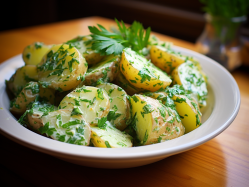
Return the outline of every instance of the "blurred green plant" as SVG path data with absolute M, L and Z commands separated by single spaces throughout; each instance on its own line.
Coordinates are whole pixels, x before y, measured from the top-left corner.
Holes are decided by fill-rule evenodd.
M 204 4 L 203 10 L 207 13 L 206 18 L 209 23 L 214 27 L 214 31 L 217 38 L 224 44 L 226 44 L 231 43 L 238 33 L 238 29 L 239 29 L 242 23 L 246 21 L 247 17 L 246 17 L 249 12 L 249 0 L 200 0 L 200 2 Z
M 200 0 L 200 2 L 204 4 L 203 10 L 207 13 L 213 16 L 223 17 L 228 18 L 239 17 L 247 15 L 249 12 L 249 0 Z

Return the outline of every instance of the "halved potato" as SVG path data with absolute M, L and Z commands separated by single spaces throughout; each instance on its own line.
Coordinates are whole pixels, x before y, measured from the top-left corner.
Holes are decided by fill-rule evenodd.
M 178 112 L 181 118 L 182 124 L 184 125 L 185 129 L 185 133 L 191 132 L 191 131 L 195 129 L 201 125 L 201 117 L 202 115 L 199 108 L 198 103 L 194 98 L 190 96 L 180 95 L 174 95 L 173 98 L 177 112 Z
M 138 88 L 140 88 L 151 91 L 156 91 L 162 88 L 160 87 L 165 88 L 170 85 L 172 81 L 171 80 L 167 74 L 146 59 L 130 49 L 131 48 L 125 48 L 122 53 L 122 56 L 120 64 L 120 70 L 128 81 L 133 85 Z
M 48 103 L 42 103 L 38 101 L 33 103 L 31 108 L 27 111 L 29 112 L 25 115 L 27 115 L 28 123 L 28 127 L 35 131 L 38 131 L 39 128 L 43 126 L 42 119 L 41 121 L 42 116 L 46 115 L 50 112 L 57 110 L 57 107 Z
M 91 129 L 89 125 L 85 120 L 82 115 L 78 114 L 76 114 L 68 110 L 62 109 L 61 110 L 57 110 L 52 112 L 49 112 L 48 115 L 41 117 L 42 125 L 38 130 L 40 133 L 59 141 L 67 143 L 81 145 L 85 146 L 89 145 L 90 141 L 91 133 Z
M 80 87 L 84 85 L 89 86 L 94 86 L 100 84 L 100 83 L 111 82 L 115 79 L 118 73 L 119 63 L 120 59 L 119 56 L 109 55 L 111 56 L 106 56 L 101 62 L 93 66 L 87 70 L 87 72 L 84 77 L 86 79 L 77 86 Z
M 175 116 L 173 112 L 170 108 L 163 105 L 157 100 L 152 98 L 136 94 L 131 97 L 131 101 L 133 121 L 133 126 L 137 134 L 137 138 L 139 139 L 141 145 L 147 144 L 151 144 L 160 142 L 163 140 L 169 140 L 180 136 L 184 134 L 184 128 L 182 124 L 176 120 Z
M 52 46 L 50 45 L 46 45 L 41 42 L 35 42 L 25 48 L 22 55 L 24 61 L 26 65 L 36 65 L 40 63 L 44 55 L 49 51 Z
M 39 94 L 40 91 L 38 83 L 35 82 L 31 82 L 27 84 L 13 101 L 11 102 L 10 109 L 11 112 L 18 115 L 22 115 L 26 110 L 27 109 L 27 105 L 32 102 L 35 101 L 36 97 L 40 95 Z
M 73 46 L 76 47 L 86 60 L 86 61 L 90 66 L 95 64 L 99 62 L 103 59 L 104 56 L 102 56 L 98 53 L 91 49 L 92 43 L 90 40 L 91 40 L 91 36 L 87 35 L 88 36 L 79 36 L 70 40 L 65 43 Z
M 98 119 L 99 119 L 108 115 L 110 107 L 110 103 L 108 94 L 102 88 L 98 88 L 89 86 L 84 86 L 80 88 L 77 88 L 73 91 L 69 93 L 66 97 L 65 96 L 61 102 L 60 101 L 59 109 L 67 109 L 71 111 L 75 110 L 79 110 L 80 112 L 83 116 L 86 121 L 91 125 L 97 125 L 98 123 Z
M 38 71 L 38 78 L 41 83 L 46 87 L 52 88 L 56 90 L 65 91 L 75 88 L 80 82 L 80 78 L 84 75 L 86 71 L 88 66 L 85 60 L 80 53 L 75 47 L 70 46 L 66 44 L 58 45 L 53 46 L 50 50 L 44 57 L 37 67 Z
M 95 127 L 91 127 L 92 133 L 91 137 L 91 141 L 95 147 L 112 148 L 117 148 L 132 147 L 132 137 L 129 135 L 124 133 L 112 126 L 110 122 L 106 121 L 105 123 L 105 127 L 103 128 Z
M 164 103 L 165 105 L 167 98 L 167 96 L 168 94 L 164 92 L 145 92 L 140 94 L 156 99 L 161 101 L 163 105 Z
M 28 104 L 34 101 L 35 101 L 36 97 L 39 96 L 52 104 L 54 103 L 54 90 L 52 90 L 48 88 L 44 88 L 36 82 L 29 82 L 29 83 L 25 85 L 25 86 L 15 99 L 12 102 L 10 107 L 10 111 L 21 116 L 27 109 Z
M 172 49 L 163 47 L 158 45 L 151 46 L 150 53 L 152 63 L 164 71 L 168 72 L 166 73 L 171 73 L 177 66 L 185 62 L 186 61 L 186 57 L 183 56 L 178 53 L 174 52 Z
M 207 85 L 208 82 L 208 77 L 207 76 L 202 69 L 202 68 L 199 61 L 196 59 L 192 57 L 189 57 L 188 60 L 192 62 L 197 68 L 199 71 L 203 76 Z
M 184 89 L 191 92 L 195 94 L 198 99 L 198 104 L 199 102 L 200 107 L 206 106 L 206 98 L 208 93 L 207 86 L 205 79 L 196 66 L 190 61 L 189 61 L 185 63 L 184 63 L 179 66 L 172 72 L 172 76 L 174 80 L 174 83 L 177 84 L 182 85 Z
M 34 65 L 28 65 L 21 67 L 16 70 L 15 75 L 14 73 L 8 82 L 7 80 L 7 85 L 9 89 L 10 89 L 13 94 L 17 96 L 21 91 L 26 84 L 31 81 L 38 81 L 37 67 Z
M 107 120 L 111 122 L 116 128 L 120 130 L 124 130 L 127 126 L 126 122 L 130 117 L 130 104 L 128 98 L 127 100 L 127 95 L 125 91 L 120 87 L 114 84 L 110 83 L 104 83 L 97 86 L 98 88 L 102 88 L 108 93 L 110 101 L 110 110 L 107 117 Z
M 123 88 L 129 95 L 133 95 L 135 94 L 143 91 L 143 89 L 136 88 L 136 87 L 131 84 L 130 83 L 124 76 L 121 72 L 119 72 L 116 79 L 115 79 L 114 83 Z

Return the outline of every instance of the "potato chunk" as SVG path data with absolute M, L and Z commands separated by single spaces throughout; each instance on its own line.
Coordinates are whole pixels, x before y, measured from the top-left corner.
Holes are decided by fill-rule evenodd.
M 26 115 L 27 115 L 28 123 L 28 127 L 35 131 L 38 131 L 39 128 L 43 126 L 42 121 L 42 116 L 46 115 L 50 112 L 51 112 L 58 109 L 54 106 L 48 103 L 46 103 L 37 101 L 33 103 L 32 106 L 28 111 Z M 24 117 L 26 117 L 25 115 Z
M 21 91 L 26 84 L 31 81 L 38 81 L 37 68 L 35 65 L 28 65 L 18 68 L 16 72 L 12 76 L 8 82 L 7 80 L 7 85 L 9 89 L 10 89 L 13 94 L 17 96 Z
M 72 111 L 61 109 L 62 110 L 57 110 L 49 113 L 41 118 L 42 122 L 42 126 L 38 130 L 40 133 L 59 141 L 72 144 L 87 146 L 90 143 L 91 131 L 89 124 L 86 122 L 82 115 L 76 113 Z
M 165 88 L 170 85 L 172 81 L 171 80 L 168 75 L 146 59 L 130 49 L 131 48 L 127 48 L 123 50 L 122 56 L 120 64 L 120 70 L 129 82 L 136 87 L 151 91 L 156 91 L 162 87 Z
M 141 95 L 136 94 L 131 97 L 131 101 L 133 121 L 135 128 L 136 133 L 141 145 L 151 144 L 160 142 L 165 140 L 169 140 L 180 136 L 184 134 L 184 128 L 181 122 L 178 122 L 173 112 L 170 108 L 163 105 L 157 100 Z
M 130 104 L 128 98 L 127 100 L 127 95 L 125 91 L 120 87 L 116 85 L 109 83 L 105 83 L 97 86 L 98 88 L 102 88 L 108 93 L 110 101 L 110 110 L 107 117 L 107 120 L 111 122 L 116 128 L 120 130 L 124 130 L 127 126 L 126 122 L 130 117 Z
M 116 78 L 118 71 L 119 63 L 120 59 L 119 56 L 110 55 L 110 56 L 105 57 L 102 61 L 88 69 L 86 74 L 85 75 L 85 80 L 78 85 L 78 87 L 80 87 L 84 85 L 89 86 L 94 86 L 100 84 L 100 83 L 111 82 Z
M 119 72 L 116 79 L 115 79 L 114 83 L 121 87 L 130 95 L 134 95 L 135 93 L 139 93 L 145 90 L 141 89 L 140 89 L 136 87 L 131 84 L 130 83 L 124 76 L 121 72 Z
M 25 86 L 19 94 L 14 100 L 11 104 L 10 111 L 21 116 L 27 109 L 28 104 L 34 101 L 35 101 L 36 97 L 39 96 L 41 97 L 52 104 L 54 103 L 54 91 L 48 88 L 44 88 L 36 82 L 31 82 L 25 85 Z
M 91 141 L 95 147 L 112 148 L 133 147 L 132 146 L 132 141 L 131 143 L 132 137 L 129 135 L 124 133 L 112 126 L 110 122 L 106 121 L 105 123 L 105 127 L 101 128 L 97 127 L 91 127 L 92 130 Z
M 87 64 L 85 60 L 76 48 L 65 44 L 62 45 L 57 45 L 53 46 L 50 50 L 44 57 L 37 67 L 38 71 L 38 78 L 41 83 L 45 86 L 47 86 L 56 90 L 66 91 L 75 88 L 80 82 L 80 77 L 84 75 L 87 69 Z
M 65 43 L 71 45 L 77 48 L 82 55 L 86 60 L 89 66 L 96 64 L 102 60 L 104 56 L 102 56 L 98 53 L 91 49 L 92 43 L 90 40 L 91 40 L 91 36 L 87 35 L 88 36 L 79 36 L 68 41 Z
M 186 133 L 190 132 L 195 129 L 201 125 L 201 117 L 202 115 L 199 108 L 198 103 L 193 97 L 189 96 L 188 97 L 184 95 L 174 95 L 173 98 L 176 108 L 177 111 L 181 117 L 182 124 L 184 125 L 185 129 L 185 133 Z
M 108 93 L 107 95 L 106 91 L 101 88 L 92 87 L 88 86 L 83 86 L 85 87 L 77 88 L 71 92 L 65 97 L 63 99 L 60 103 L 59 108 L 62 109 L 67 109 L 71 111 L 75 110 L 79 110 L 80 112 L 83 116 L 86 121 L 87 122 L 91 125 L 97 125 L 98 123 L 98 119 L 99 119 L 108 115 L 110 107 L 110 103 Z
M 50 45 L 46 45 L 41 42 L 34 42 L 34 43 L 26 47 L 23 52 L 22 56 L 24 61 L 26 65 L 36 65 L 40 63 L 44 55 L 49 51 L 52 46 Z
M 173 51 L 172 49 L 163 47 L 161 46 L 155 45 L 151 47 L 150 52 L 151 60 L 154 65 L 167 72 L 167 73 L 171 73 L 177 66 L 185 62 L 187 58 Z
M 182 85 L 184 89 L 191 92 L 195 94 L 198 100 L 200 107 L 206 106 L 206 98 L 208 93 L 207 89 L 207 85 L 205 81 L 205 79 L 198 69 L 192 62 L 188 61 L 189 62 L 184 63 L 179 66 L 172 72 L 172 76 L 174 80 L 174 83 L 177 84 Z

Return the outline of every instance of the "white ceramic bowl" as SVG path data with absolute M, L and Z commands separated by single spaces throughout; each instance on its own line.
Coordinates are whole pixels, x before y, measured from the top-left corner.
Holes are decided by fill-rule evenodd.
M 235 80 L 227 70 L 217 63 L 209 58 L 195 52 L 179 47 L 174 47 L 175 50 L 180 52 L 185 55 L 192 56 L 199 60 L 202 66 L 204 71 L 209 77 L 209 92 L 210 94 L 209 105 L 207 109 L 203 114 L 202 122 L 204 122 L 200 127 L 193 131 L 176 139 L 161 143 L 138 147 L 126 148 L 108 149 L 73 145 L 53 140 L 42 136 L 31 131 L 20 125 L 9 111 L 9 100 L 6 93 L 4 80 L 9 79 L 16 69 L 24 64 L 21 55 L 16 56 L 3 63 L 0 67 L 0 132 L 14 141 L 35 150 L 49 154 L 72 163 L 93 167 L 106 168 L 126 168 L 144 165 L 158 161 L 172 155 L 186 151 L 196 147 L 204 143 L 213 138 L 225 130 L 232 122 L 235 118 L 239 110 L 240 102 L 240 92 Z

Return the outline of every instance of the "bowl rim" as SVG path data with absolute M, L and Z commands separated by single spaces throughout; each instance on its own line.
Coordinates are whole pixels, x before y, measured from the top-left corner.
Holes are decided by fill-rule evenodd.
M 29 130 L 22 126 L 16 121 L 8 110 L 0 110 L 0 117 L 7 116 L 6 120 L 3 119 L 0 125 L 0 132 L 4 135 L 17 142 L 28 147 L 48 154 L 75 157 L 80 157 L 96 159 L 109 159 L 116 160 L 133 159 L 153 157 L 158 157 L 180 153 L 196 147 L 208 141 L 218 135 L 226 129 L 233 121 L 237 115 L 239 111 L 241 101 L 239 88 L 236 82 L 230 73 L 222 66 L 210 58 L 191 50 L 182 47 L 174 46 L 173 49 L 185 53 L 189 54 L 195 57 L 204 59 L 220 70 L 229 80 L 235 90 L 236 98 L 236 105 L 232 108 L 234 108 L 232 114 L 222 125 L 214 131 L 200 138 L 193 142 L 185 143 L 165 149 L 163 147 L 168 142 L 164 142 L 156 144 L 137 147 L 128 148 L 108 149 L 103 149 L 96 147 L 88 147 L 69 144 L 63 142 L 55 141 L 51 139 L 47 138 Z M 0 65 L 0 72 L 7 66 L 11 63 L 16 60 L 20 60 L 22 54 L 19 54 L 7 60 Z M 16 126 L 17 130 L 20 131 L 19 133 L 15 132 L 14 134 L 9 127 L 2 125 L 4 123 L 11 123 L 12 127 Z M 5 91 L 5 85 L 0 83 L 0 90 L 2 86 L 2 92 Z M 175 143 L 180 137 L 169 141 Z M 22 133 L 26 134 L 30 137 L 23 137 Z M 0 100 L 3 95 L 5 93 L 0 93 Z M 31 138 L 34 138 L 33 141 L 27 141 Z M 212 113 L 209 118 L 214 114 Z M 98 151 L 101 150 L 101 153 Z

